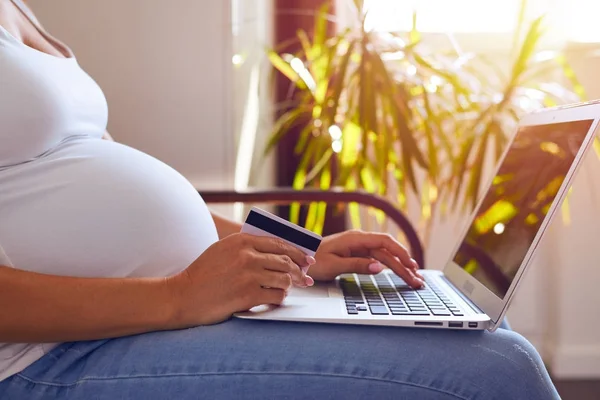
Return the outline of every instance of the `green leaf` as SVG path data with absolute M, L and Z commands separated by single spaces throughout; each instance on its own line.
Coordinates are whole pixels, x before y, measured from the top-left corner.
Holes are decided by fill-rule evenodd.
M 412 23 L 411 30 L 409 34 L 409 39 L 411 44 L 418 43 L 421 39 L 421 35 L 419 31 L 418 32 L 417 21 L 417 14 L 416 10 L 414 10 L 412 16 Z
M 307 151 L 303 155 L 301 159 L 300 163 L 296 171 L 292 186 L 296 190 L 301 190 L 305 188 L 306 184 L 306 180 L 307 172 L 309 165 L 310 161 L 313 156 L 313 152 L 315 148 L 316 144 L 314 141 L 311 141 L 308 146 Z M 290 222 L 298 224 L 299 222 L 300 203 L 292 203 L 290 209 Z
M 309 204 L 305 224 L 305 228 L 311 231 L 315 231 L 315 227 L 317 222 L 318 210 L 318 203 L 314 202 Z
M 466 94 L 470 93 L 468 89 L 464 87 L 458 78 L 449 69 L 445 69 L 436 67 L 426 60 L 419 54 L 415 52 L 410 53 L 418 65 L 427 70 L 433 74 L 441 77 L 450 82 L 457 93 Z
M 512 50 L 513 52 L 517 50 L 519 41 L 520 41 L 523 28 L 525 24 L 526 20 L 528 5 L 528 0 L 521 0 L 519 10 L 517 22 L 517 26 L 514 34 Z
M 460 196 L 462 187 L 462 183 L 467 173 L 468 167 L 468 162 L 473 146 L 475 142 L 475 135 L 471 135 L 470 137 L 466 139 L 463 143 L 459 154 L 454 166 L 454 171 L 453 175 L 457 181 L 457 182 L 454 188 L 454 197 L 452 203 L 452 208 L 455 207 Z
M 361 15 L 364 9 L 364 0 L 353 0 L 355 6 L 357 11 L 358 11 L 358 15 Z
M 294 149 L 294 153 L 298 155 L 302 153 L 305 149 L 309 140 L 313 137 L 312 133 L 314 128 L 313 124 L 309 122 L 302 130 L 299 136 L 298 141 Z
M 330 99 L 333 103 L 331 107 L 331 118 L 328 122 L 333 125 L 334 119 L 338 111 L 338 109 L 341 99 L 341 95 L 346 83 L 346 76 L 348 71 L 348 67 L 354 50 L 355 41 L 351 41 L 346 52 L 342 57 L 340 61 L 340 66 L 337 71 L 337 73 L 333 77 L 334 81 L 333 86 L 333 92 Z
M 329 13 L 328 15 L 329 7 L 329 2 L 325 1 L 320 7 L 315 17 L 314 44 L 315 47 L 320 53 L 324 47 L 327 36 L 327 29 L 328 21 Z
M 304 82 L 294 70 L 290 65 L 290 64 L 283 60 L 281 56 L 273 50 L 267 50 L 267 56 L 273 66 L 284 75 L 300 89 L 306 90 L 308 88 Z
M 314 180 L 320 173 L 322 178 L 324 176 L 322 175 L 328 167 L 330 170 L 330 161 L 332 157 L 333 153 L 331 147 L 328 147 L 326 151 L 323 153 L 320 151 L 315 151 L 314 154 L 316 156 L 322 155 L 317 161 L 314 166 L 307 175 L 306 180 L 308 183 Z M 329 184 L 330 186 L 331 175 L 329 170 Z
M 398 92 L 398 85 L 392 78 L 380 57 L 373 57 L 373 74 L 382 79 L 382 85 L 380 95 L 383 103 L 387 103 L 391 111 L 394 133 L 398 134 L 400 143 L 403 151 L 403 159 L 407 157 L 409 160 L 404 161 L 409 163 L 414 158 L 421 167 L 427 169 L 428 167 L 422 152 L 417 145 L 414 134 L 409 127 L 407 121 L 410 121 L 410 108 L 406 96 L 401 96 Z M 408 177 L 411 182 L 415 181 L 414 176 Z
M 314 61 L 315 55 L 316 57 L 315 51 L 306 31 L 300 28 L 297 32 L 297 36 L 302 47 L 302 49 L 307 61 L 310 62 Z
M 470 169 L 470 173 L 471 177 L 467 189 L 466 198 L 471 200 L 471 210 L 476 207 L 478 200 L 479 190 L 481 182 L 481 174 L 484 167 L 485 156 L 488 145 L 488 140 L 492 131 L 493 122 L 490 122 L 487 127 L 483 135 L 480 139 L 479 146 L 476 152 L 476 157 L 474 162 Z
M 513 65 L 510 81 L 508 88 L 510 89 L 517 85 L 520 80 L 522 75 L 526 71 L 530 61 L 539 43 L 542 33 L 542 24 L 544 17 L 540 16 L 532 22 L 523 42 L 518 56 Z M 511 93 L 513 90 L 509 90 L 504 93 Z M 505 95 L 505 97 L 510 97 L 509 95 Z
M 313 231 L 318 234 L 322 234 L 326 217 L 327 203 L 323 202 L 319 202 L 317 206 L 317 210 L 315 223 L 313 226 Z M 320 190 L 327 190 L 331 188 L 331 165 L 332 164 L 328 163 L 323 170 L 320 179 Z
M 349 213 L 352 225 L 356 229 L 360 229 L 361 227 L 360 207 L 359 207 L 358 203 L 352 202 L 348 205 L 349 209 Z M 357 179 L 353 176 L 347 180 L 346 190 L 353 191 L 357 189 Z
M 426 136 L 429 159 L 428 166 L 429 164 L 429 173 L 433 181 L 437 181 L 437 178 L 439 166 L 438 165 L 437 148 L 434 137 L 432 126 L 436 126 L 438 136 L 443 134 L 441 131 L 441 123 L 433 111 L 432 108 L 427 90 L 424 90 L 423 94 L 424 106 L 427 118 L 424 122 L 424 128 Z
M 297 107 L 287 112 L 280 117 L 276 122 L 273 128 L 272 133 L 269 139 L 265 148 L 264 155 L 268 154 L 274 147 L 289 131 L 289 129 L 293 127 L 298 119 L 308 112 L 307 110 L 301 107 Z
M 376 186 L 375 179 L 372 173 L 372 170 L 367 166 L 366 166 L 361 169 L 360 173 L 361 181 L 362 185 L 367 192 L 370 193 L 375 193 L 376 191 Z
M 426 180 L 421 187 L 421 217 L 424 221 L 428 221 L 432 216 L 432 203 L 429 191 L 430 187 L 430 182 Z
M 342 146 L 342 150 L 340 154 L 340 161 L 343 166 L 353 166 L 357 163 L 359 151 L 359 146 L 362 130 L 360 126 L 349 121 L 343 126 L 342 135 L 343 141 Z
M 563 54 L 561 54 L 556 57 L 556 60 L 563 70 L 564 75 L 570 82 L 572 86 L 574 91 L 581 100 L 585 100 L 587 98 L 585 89 L 577 77 L 573 69 Z

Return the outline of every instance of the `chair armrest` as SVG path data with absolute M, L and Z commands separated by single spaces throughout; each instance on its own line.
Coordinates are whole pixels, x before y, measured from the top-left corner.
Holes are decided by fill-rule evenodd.
M 241 191 L 229 190 L 197 190 L 206 203 L 237 203 L 289 204 L 296 202 L 304 204 L 314 202 L 325 202 L 330 204 L 349 203 L 353 202 L 375 208 L 384 212 L 402 231 L 407 239 L 411 255 L 423 269 L 425 265 L 424 254 L 421 242 L 413 226 L 403 213 L 391 203 L 383 197 L 360 191 L 347 192 L 340 189 L 321 190 L 315 189 L 306 189 L 299 191 L 289 188 L 274 188 L 269 190 L 253 189 Z

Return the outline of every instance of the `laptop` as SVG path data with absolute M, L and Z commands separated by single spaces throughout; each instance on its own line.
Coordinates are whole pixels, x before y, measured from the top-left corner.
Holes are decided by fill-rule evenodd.
M 427 284 L 421 289 L 414 290 L 389 269 L 375 276 L 346 274 L 329 283 L 318 283 L 310 288 L 292 288 L 282 306 L 259 306 L 234 316 L 248 319 L 395 326 L 494 331 L 501 323 L 539 244 L 568 191 L 571 182 L 593 142 L 600 117 L 600 101 L 546 109 L 526 115 L 520 122 L 517 130 L 502 156 L 494 175 L 489 182 L 464 231 L 457 239 L 454 250 L 443 269 L 421 270 Z

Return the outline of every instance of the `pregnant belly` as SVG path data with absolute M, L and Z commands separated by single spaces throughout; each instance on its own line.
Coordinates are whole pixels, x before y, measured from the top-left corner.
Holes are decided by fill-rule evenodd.
M 181 271 L 197 258 L 204 250 L 218 239 L 212 218 L 204 202 L 186 179 L 167 165 L 141 152 L 120 144 L 94 139 L 81 138 L 68 141 L 38 160 L 0 171 L 0 243 L 14 267 L 37 272 L 74 276 L 167 276 Z

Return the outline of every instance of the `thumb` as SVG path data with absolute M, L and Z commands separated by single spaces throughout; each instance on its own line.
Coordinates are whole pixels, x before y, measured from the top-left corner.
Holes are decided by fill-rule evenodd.
M 368 258 L 351 257 L 343 259 L 344 267 L 345 272 L 351 273 L 366 274 L 377 274 L 383 271 L 384 267 L 381 263 L 374 259 Z

